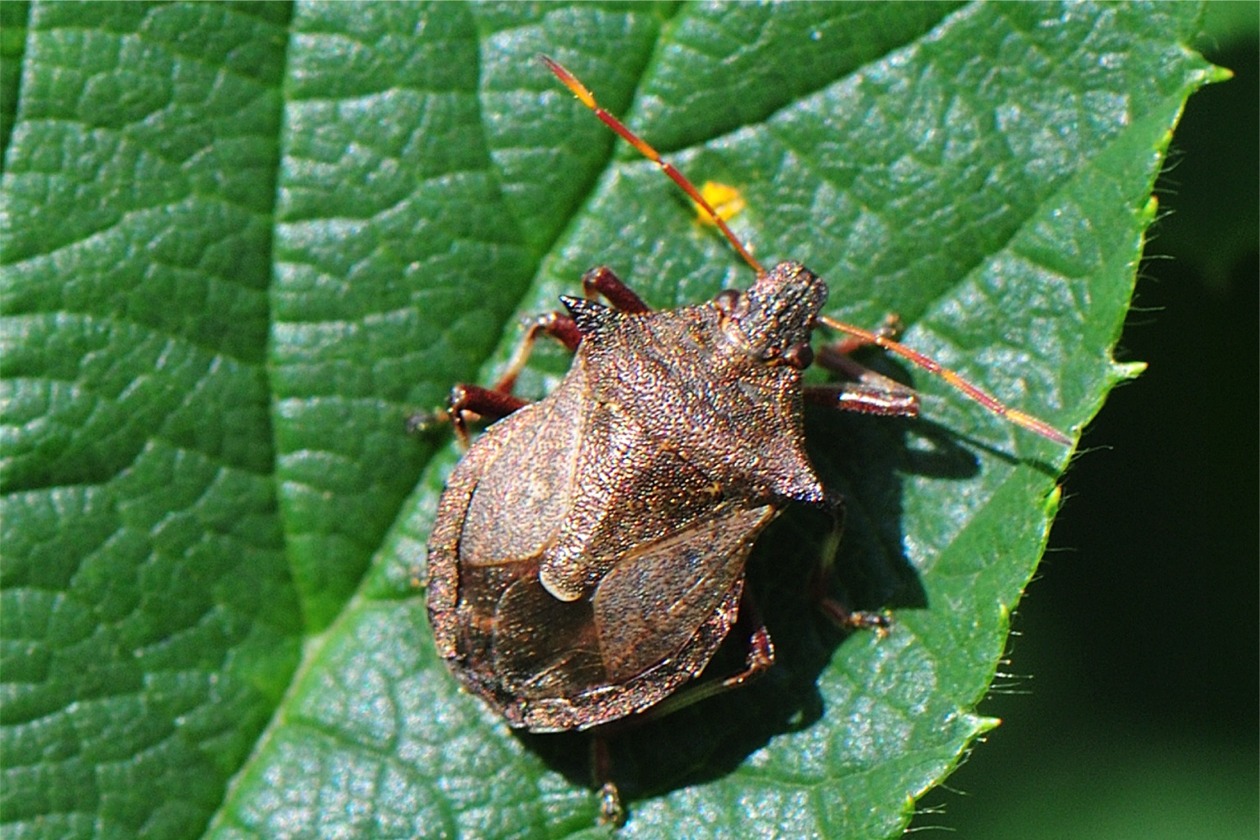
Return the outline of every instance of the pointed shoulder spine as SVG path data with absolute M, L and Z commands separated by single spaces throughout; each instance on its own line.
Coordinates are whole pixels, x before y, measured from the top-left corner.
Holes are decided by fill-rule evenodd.
M 606 328 L 619 314 L 616 310 L 592 300 L 585 298 L 563 295 L 559 298 L 571 315 L 580 333 L 585 337 L 595 334 Z

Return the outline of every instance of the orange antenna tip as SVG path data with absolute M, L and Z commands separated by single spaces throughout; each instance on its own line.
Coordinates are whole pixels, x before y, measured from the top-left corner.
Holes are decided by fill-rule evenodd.
M 540 54 L 540 58 L 552 73 L 587 107 L 593 110 L 597 107 L 593 94 L 566 68 L 545 54 Z

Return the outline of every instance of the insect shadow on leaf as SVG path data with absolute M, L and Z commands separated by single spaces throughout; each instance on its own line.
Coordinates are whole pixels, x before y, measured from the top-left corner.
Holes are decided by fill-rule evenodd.
M 628 801 L 658 796 L 687 786 L 726 777 L 776 737 L 822 724 L 828 713 L 819 678 L 852 632 L 826 620 L 810 582 L 818 575 L 820 557 L 833 548 L 837 534 L 833 517 L 821 510 L 795 506 L 765 530 L 748 562 L 748 585 L 775 644 L 776 664 L 764 676 L 735 692 L 726 692 L 663 716 L 633 721 L 633 737 L 610 737 L 608 743 L 614 779 Z M 920 422 L 846 414 L 819 408 L 805 411 L 809 452 L 824 483 L 845 497 L 844 539 L 839 543 L 832 569 L 823 582 L 828 595 L 858 610 L 919 609 L 928 606 L 924 587 L 902 548 L 901 484 L 907 474 L 962 479 L 974 476 L 980 467 L 973 455 L 946 436 L 933 435 L 931 464 L 918 464 L 905 443 L 907 433 L 921 434 Z M 542 735 L 516 730 L 515 735 L 549 765 L 576 785 L 589 784 L 588 743 L 580 734 Z M 743 667 L 748 629 L 737 624 L 697 681 L 720 680 Z

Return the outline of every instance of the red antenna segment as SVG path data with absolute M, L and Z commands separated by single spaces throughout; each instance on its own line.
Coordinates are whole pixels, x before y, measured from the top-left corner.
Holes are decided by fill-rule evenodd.
M 845 333 L 890 352 L 935 375 L 992 413 L 1016 425 L 1061 444 L 1070 445 L 1070 438 L 1050 424 L 1022 411 L 1006 406 L 1003 402 L 930 357 L 878 333 L 821 315 L 819 321 L 832 329 Z M 597 103 L 592 93 L 568 70 L 545 54 L 540 59 L 577 98 L 611 129 L 654 163 L 690 197 L 719 228 L 738 253 L 760 277 L 767 272 L 735 235 L 718 212 L 693 184 L 671 164 L 663 160 L 655 149 Z
M 598 105 L 592 93 L 568 70 L 545 54 L 540 58 L 568 89 L 603 122 L 642 154 L 661 168 L 714 222 L 739 254 L 759 276 L 766 273 L 765 269 L 752 255 L 698 189 L 670 163 L 663 160 L 653 147 L 629 129 L 613 115 Z

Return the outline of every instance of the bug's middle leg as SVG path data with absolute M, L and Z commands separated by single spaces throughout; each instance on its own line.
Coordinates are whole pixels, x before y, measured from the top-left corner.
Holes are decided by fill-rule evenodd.
M 842 497 L 837 494 L 828 494 L 827 505 L 830 510 L 833 522 L 810 581 L 810 590 L 813 601 L 828 618 L 839 626 L 851 629 L 873 629 L 882 636 L 886 633 L 892 622 L 891 617 L 887 611 L 870 612 L 854 610 L 830 593 L 828 585 L 844 529 L 845 509 Z
M 550 313 L 534 319 L 517 345 L 504 373 L 491 388 L 460 382 L 451 387 L 445 407 L 437 410 L 413 414 L 407 420 L 407 429 L 412 432 L 423 431 L 449 423 L 465 448 L 469 445 L 468 425 L 480 419 L 498 420 L 525 406 L 529 402 L 513 394 L 516 381 L 528 360 L 538 336 L 544 333 L 555 337 L 571 349 L 576 349 L 580 338 L 573 320 L 558 313 Z

